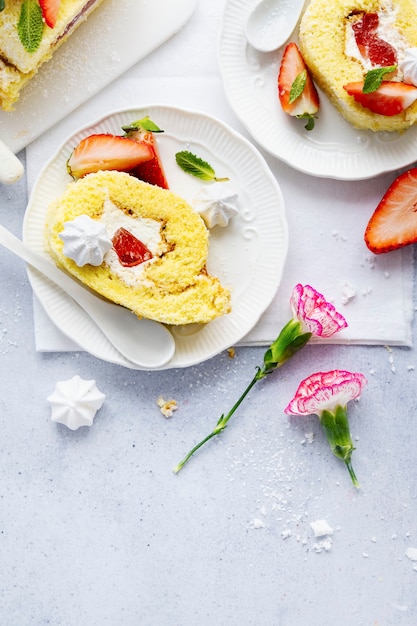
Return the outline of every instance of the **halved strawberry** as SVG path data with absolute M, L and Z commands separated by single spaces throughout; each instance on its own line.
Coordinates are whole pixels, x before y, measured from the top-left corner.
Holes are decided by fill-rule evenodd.
M 281 63 L 278 79 L 278 92 L 279 98 L 282 108 L 287 114 L 300 118 L 307 118 L 309 121 L 306 127 L 310 131 L 314 126 L 314 117 L 319 108 L 319 98 L 318 93 L 300 51 L 295 43 L 291 42 L 286 46 Z
M 417 242 L 417 168 L 412 168 L 395 179 L 384 195 L 368 223 L 364 236 L 367 247 L 375 254 L 385 253 L 413 243 Z
M 51 28 L 55 28 L 54 27 L 56 23 L 59 10 L 61 2 L 61 0 L 39 0 L 39 4 L 42 12 L 42 16 L 47 25 Z
M 162 188 L 169 189 L 165 173 L 159 153 L 158 146 L 154 136 L 154 132 L 162 132 L 159 128 L 150 121 L 148 117 L 135 122 L 129 126 L 123 128 L 129 138 L 143 143 L 149 146 L 153 154 L 151 159 L 135 167 L 130 173 L 141 180 L 151 184 L 156 185 Z M 155 131 L 150 130 L 147 127 L 158 129 Z
M 93 134 L 83 139 L 76 147 L 70 156 L 67 162 L 67 170 L 70 175 L 75 178 L 80 178 L 89 173 L 96 172 L 100 170 L 116 170 L 128 172 L 141 163 L 150 160 L 153 156 L 153 152 L 147 144 L 137 142 L 128 138 L 110 134 Z
M 364 81 L 347 83 L 343 87 L 358 103 L 375 113 L 387 116 L 392 116 L 402 112 L 417 100 L 417 87 L 405 83 L 392 81 L 383 81 L 378 88 L 370 93 L 364 93 L 363 90 Z

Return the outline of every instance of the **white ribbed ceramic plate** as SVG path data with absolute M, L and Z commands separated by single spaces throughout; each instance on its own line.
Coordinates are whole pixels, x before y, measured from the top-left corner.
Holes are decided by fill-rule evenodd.
M 227 176 L 239 195 L 238 200 L 239 215 L 233 218 L 226 229 L 217 227 L 211 230 L 208 270 L 219 277 L 224 285 L 230 286 L 232 293 L 232 313 L 203 326 L 186 326 L 173 330 L 176 343 L 176 352 L 168 368 L 189 366 L 206 360 L 240 341 L 253 327 L 272 300 L 280 283 L 287 252 L 287 230 L 282 193 L 278 184 L 261 155 L 248 141 L 221 122 L 205 114 L 159 105 L 151 105 L 115 112 L 79 131 L 68 139 L 42 171 L 35 185 L 26 211 L 23 229 L 23 237 L 26 244 L 44 256 L 44 226 L 47 207 L 51 200 L 60 195 L 71 180 L 66 171 L 66 161 L 74 146 L 84 137 L 92 133 L 105 132 L 120 134 L 122 126 L 148 115 L 165 132 L 157 137 L 170 188 L 192 203 L 194 197 L 205 183 L 183 172 L 176 164 L 174 154 L 180 150 L 190 150 L 210 163 L 218 176 Z M 113 347 L 76 303 L 57 287 L 33 270 L 29 269 L 30 281 L 35 292 L 49 316 L 58 328 L 85 350 L 104 360 L 132 367 Z
M 393 133 L 376 133 L 356 130 L 342 118 L 324 94 L 320 94 L 321 102 L 318 120 L 313 131 L 306 131 L 302 120 L 292 118 L 283 112 L 278 101 L 277 88 L 277 78 L 283 49 L 274 53 L 264 54 L 256 52 L 246 41 L 244 27 L 247 16 L 258 0 L 226 0 L 219 37 L 219 61 L 225 90 L 230 103 L 237 115 L 256 141 L 271 154 L 298 170 L 315 176 L 346 180 L 357 180 L 370 178 L 385 172 L 395 170 L 413 163 L 417 154 L 417 125 L 403 134 Z

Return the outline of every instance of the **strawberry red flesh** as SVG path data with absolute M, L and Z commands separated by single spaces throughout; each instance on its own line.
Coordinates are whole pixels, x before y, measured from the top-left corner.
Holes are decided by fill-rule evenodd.
M 168 183 L 166 177 L 159 153 L 158 147 L 153 132 L 139 129 L 137 131 L 129 132 L 129 138 L 146 144 L 151 150 L 153 155 L 151 159 L 136 166 L 130 173 L 139 179 L 150 184 L 156 185 L 165 189 L 169 189 Z
M 112 239 L 113 246 L 121 264 L 125 267 L 132 267 L 140 264 L 153 258 L 152 252 L 147 247 L 129 231 L 122 227 L 116 231 Z
M 404 83 L 393 81 L 383 81 L 378 89 L 370 93 L 363 93 L 363 81 L 349 83 L 343 87 L 358 103 L 375 113 L 387 116 L 393 116 L 401 113 L 417 100 L 417 87 Z
M 317 112 L 319 108 L 319 98 L 318 93 L 302 56 L 296 44 L 292 42 L 286 46 L 281 63 L 278 79 L 278 93 L 281 106 L 284 111 L 291 116 L 302 117 L 313 117 Z M 304 71 L 306 75 L 304 87 L 298 97 L 292 100 L 291 95 L 291 91 L 295 81 Z
M 61 0 L 39 0 L 39 4 L 42 12 L 42 16 L 44 20 L 48 27 L 53 28 L 56 24 L 58 14 L 61 2 Z
M 367 225 L 364 236 L 367 247 L 375 254 L 386 253 L 417 242 L 417 168 L 412 168 L 395 179 L 384 195 Z
M 67 169 L 70 175 L 76 178 L 80 178 L 87 174 L 103 170 L 115 170 L 128 172 L 140 164 L 153 158 L 153 153 L 151 149 L 147 144 L 135 141 L 128 138 L 110 134 L 94 134 L 83 139 L 75 148 L 67 162 Z
M 397 54 L 395 48 L 390 44 L 378 36 L 377 31 L 379 24 L 379 19 L 378 14 L 374 13 L 365 14 L 351 25 L 355 36 L 355 39 L 362 56 L 368 59 L 372 65 L 384 67 L 395 65 L 397 62 Z

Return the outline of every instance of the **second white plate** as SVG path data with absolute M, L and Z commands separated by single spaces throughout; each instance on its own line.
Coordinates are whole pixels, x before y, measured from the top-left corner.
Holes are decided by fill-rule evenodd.
M 346 180 L 357 180 L 369 178 L 410 165 L 417 159 L 417 125 L 403 134 L 393 133 L 378 133 L 356 130 L 340 115 L 324 94 L 322 94 L 318 120 L 313 131 L 306 131 L 302 120 L 292 118 L 283 112 L 278 100 L 277 79 L 283 50 L 268 54 L 257 53 L 247 42 L 244 32 L 246 18 L 258 0 L 226 0 L 219 37 L 219 62 L 226 93 L 231 105 L 241 121 L 258 143 L 271 154 L 298 170 L 315 176 Z
M 66 161 L 74 146 L 84 137 L 92 133 L 106 132 L 120 134 L 122 126 L 148 115 L 164 132 L 157 137 L 170 188 L 191 203 L 196 194 L 204 183 L 179 169 L 175 161 L 175 153 L 181 150 L 190 150 L 211 164 L 219 176 L 229 176 L 230 184 L 238 193 L 239 215 L 233 218 L 226 228 L 216 228 L 211 231 L 208 270 L 219 277 L 224 285 L 230 286 L 232 293 L 232 313 L 203 326 L 187 326 L 175 328 L 176 354 L 165 368 L 184 367 L 204 361 L 239 341 L 251 330 L 274 297 L 280 283 L 287 252 L 288 238 L 283 199 L 279 186 L 260 153 L 245 139 L 220 121 L 205 114 L 159 105 L 149 105 L 115 112 L 80 130 L 69 138 L 42 171 L 35 185 L 26 211 L 23 229 L 23 239 L 28 246 L 45 256 L 44 229 L 47 207 L 52 200 L 61 194 L 71 180 L 66 171 Z M 58 328 L 85 350 L 104 360 L 135 368 L 118 353 L 79 306 L 60 289 L 29 267 L 29 275 L 32 287 L 49 316 Z

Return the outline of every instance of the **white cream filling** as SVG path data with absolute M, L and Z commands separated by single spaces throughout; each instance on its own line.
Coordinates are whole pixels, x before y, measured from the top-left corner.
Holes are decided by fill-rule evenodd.
M 131 217 L 122 211 L 108 198 L 105 199 L 101 221 L 105 227 L 108 235 L 111 240 L 118 229 L 124 228 L 130 232 L 148 248 L 154 257 L 160 256 L 168 250 L 168 246 L 163 240 L 161 236 L 161 222 L 150 218 L 141 218 Z M 134 286 L 141 282 L 146 282 L 142 276 L 145 267 L 152 263 L 153 259 L 144 262 L 132 267 L 126 267 L 121 264 L 116 252 L 112 247 L 104 256 L 104 261 L 119 278 L 129 286 Z

